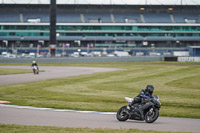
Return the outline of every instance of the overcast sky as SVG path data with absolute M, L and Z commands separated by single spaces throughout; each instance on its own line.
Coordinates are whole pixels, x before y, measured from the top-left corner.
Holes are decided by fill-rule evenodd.
M 127 5 L 125 4 L 132 5 L 143 5 L 147 3 L 149 5 L 180 5 L 182 3 L 184 5 L 200 5 L 200 0 L 57 0 L 57 4 L 118 4 Z M 0 0 L 0 3 L 9 4 L 49 4 L 50 2 L 50 0 Z

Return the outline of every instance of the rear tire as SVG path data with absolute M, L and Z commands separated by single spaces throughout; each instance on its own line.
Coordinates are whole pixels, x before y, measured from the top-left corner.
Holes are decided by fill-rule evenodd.
M 148 110 L 148 112 L 146 112 L 145 117 L 145 122 L 148 123 L 152 123 L 157 120 L 158 116 L 159 118 L 159 113 L 158 109 L 154 108 L 153 111 L 154 112 L 150 114 Z
M 122 106 L 124 107 L 121 107 L 118 111 L 116 115 L 116 118 L 120 121 L 126 121 L 129 117 L 129 115 L 127 113 L 127 106 Z

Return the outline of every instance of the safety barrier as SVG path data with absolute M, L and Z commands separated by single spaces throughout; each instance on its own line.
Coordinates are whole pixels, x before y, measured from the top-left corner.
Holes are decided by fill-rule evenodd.
M 178 57 L 178 61 L 181 62 L 200 62 L 200 57 Z
M 0 58 L 0 63 L 30 63 L 34 60 L 35 60 L 39 63 L 70 63 L 87 62 L 141 62 L 146 61 L 144 62 L 153 61 L 161 61 L 162 59 L 163 58 L 159 56 L 157 57 L 152 57 L 148 56 L 136 57 L 130 56 L 132 57 L 72 57 L 54 58 Z

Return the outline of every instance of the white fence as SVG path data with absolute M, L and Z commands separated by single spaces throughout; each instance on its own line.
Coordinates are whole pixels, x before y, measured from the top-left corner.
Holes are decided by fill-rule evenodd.
M 178 61 L 181 62 L 200 62 L 200 57 L 178 57 Z
M 175 51 L 174 50 L 173 55 L 178 57 L 185 56 L 183 57 L 189 56 L 189 51 Z

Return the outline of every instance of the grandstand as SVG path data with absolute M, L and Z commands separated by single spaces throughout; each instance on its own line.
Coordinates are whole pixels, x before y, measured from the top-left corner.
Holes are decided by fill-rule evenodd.
M 141 4 L 129 4 L 76 4 L 78 3 L 70 4 L 61 4 L 63 3 L 57 5 L 57 47 L 61 47 L 68 43 L 71 48 L 77 47 L 86 48 L 91 45 L 94 48 L 126 48 L 130 49 L 139 48 L 175 48 L 183 51 L 188 46 L 200 46 L 200 5 L 181 5 L 179 4 L 175 5 Z M 2 3 L 0 6 L 0 44 L 1 48 L 6 48 L 19 47 L 36 48 L 40 44 L 44 48 L 49 46 L 49 5 L 48 3 L 38 4 L 26 4 Z

